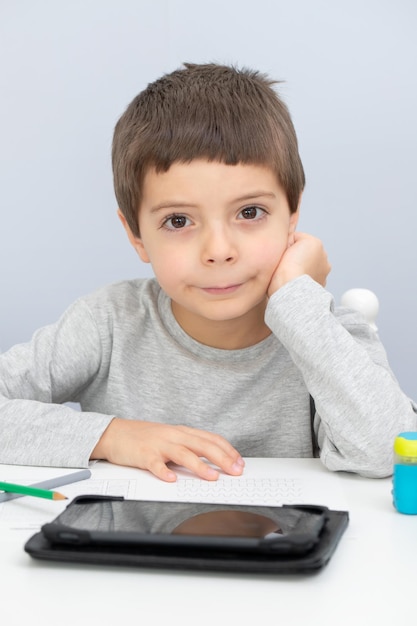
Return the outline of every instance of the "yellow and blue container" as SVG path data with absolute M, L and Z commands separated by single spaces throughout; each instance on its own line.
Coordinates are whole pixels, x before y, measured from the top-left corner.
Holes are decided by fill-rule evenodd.
M 396 437 L 394 443 L 394 464 L 392 481 L 393 485 L 392 493 L 394 506 L 400 513 L 417 515 L 417 432 L 403 432 Z

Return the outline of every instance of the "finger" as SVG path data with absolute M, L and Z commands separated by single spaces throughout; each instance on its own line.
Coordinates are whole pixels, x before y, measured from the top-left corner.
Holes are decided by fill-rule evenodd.
M 233 475 L 241 475 L 245 463 L 239 452 L 225 439 L 217 434 L 206 431 L 202 431 L 183 427 L 183 432 L 187 433 L 189 437 L 187 440 L 187 447 L 201 457 L 205 458 L 216 465 L 224 471 Z
M 170 455 L 172 462 L 188 470 L 200 478 L 210 481 L 214 481 L 218 479 L 219 475 L 219 471 L 211 466 L 208 462 L 204 461 L 199 455 L 184 447 L 177 446 Z
M 175 482 L 177 479 L 177 475 L 161 460 L 156 458 L 148 462 L 147 466 L 143 468 L 149 471 L 156 477 L 166 482 Z
M 230 444 L 224 437 L 215 433 L 186 426 L 178 426 L 177 428 L 182 432 L 187 434 L 195 440 L 201 439 L 220 448 L 227 455 L 234 461 L 241 457 L 237 449 Z
M 215 480 L 218 476 L 218 472 L 205 463 L 202 459 L 203 458 L 226 473 L 232 475 L 241 475 L 245 465 L 244 461 L 238 452 L 232 447 L 233 454 L 231 455 L 218 445 L 217 441 L 213 441 L 209 439 L 191 435 L 184 445 L 176 447 L 170 454 L 170 458 L 175 462 L 191 470 L 209 480 Z
M 155 456 L 154 458 L 148 459 L 146 464 L 141 467 L 148 470 L 159 479 L 168 482 L 174 482 L 178 479 L 174 471 L 165 464 L 171 462 L 189 471 L 202 479 L 211 481 L 216 480 L 219 476 L 219 471 L 215 469 L 205 462 L 195 454 L 186 448 L 181 446 L 172 446 L 170 451 L 162 458 Z

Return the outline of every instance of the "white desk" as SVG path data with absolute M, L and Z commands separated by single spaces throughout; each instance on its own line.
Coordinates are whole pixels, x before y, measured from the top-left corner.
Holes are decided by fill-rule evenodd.
M 329 564 L 319 573 L 307 576 L 263 576 L 168 571 L 48 563 L 32 559 L 23 550 L 24 541 L 35 531 L 31 529 L 12 530 L 2 518 L 0 508 L 1 584 L 0 622 L 5 626 L 82 626 L 92 623 L 102 626 L 163 624 L 177 626 L 222 625 L 244 626 L 248 624 L 307 625 L 372 625 L 408 619 L 410 624 L 416 621 L 415 601 L 417 585 L 417 516 L 406 516 L 396 513 L 391 502 L 391 479 L 373 480 L 346 474 L 331 474 L 316 460 L 294 460 L 248 459 L 248 472 L 252 464 L 263 476 L 272 470 L 292 473 L 294 467 L 302 467 L 318 487 L 323 486 L 323 499 L 332 480 L 332 501 L 336 489 L 350 513 L 350 524 Z M 156 494 L 158 481 L 145 472 L 98 463 L 92 467 L 93 478 L 113 477 L 118 478 L 132 477 L 149 485 L 154 484 Z M 0 467 L 0 474 L 4 480 L 20 479 L 25 468 Z M 48 500 L 52 519 L 59 511 Z M 29 498 L 22 498 L 20 506 L 29 506 Z M 49 474 L 63 474 L 60 470 L 49 470 Z M 333 504 L 323 500 L 317 504 Z

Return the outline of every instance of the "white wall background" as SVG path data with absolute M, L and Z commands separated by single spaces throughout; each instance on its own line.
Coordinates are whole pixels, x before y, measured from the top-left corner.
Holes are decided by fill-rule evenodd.
M 413 0 L 216 0 L 205 3 L 191 0 L 0 0 L 0 350 L 29 339 L 35 328 L 54 321 L 74 299 L 102 285 L 119 279 L 149 275 L 149 267 L 141 264 L 129 246 L 117 218 L 111 178 L 110 147 L 114 124 L 131 99 L 151 81 L 186 62 L 218 61 L 253 67 L 285 81 L 280 90 L 291 110 L 298 134 L 307 180 L 300 227 L 324 239 L 333 267 L 328 286 L 337 299 L 349 287 L 368 287 L 378 294 L 381 305 L 378 326 L 393 368 L 407 394 L 417 398 L 417 268 L 415 183 L 417 164 L 417 3 Z

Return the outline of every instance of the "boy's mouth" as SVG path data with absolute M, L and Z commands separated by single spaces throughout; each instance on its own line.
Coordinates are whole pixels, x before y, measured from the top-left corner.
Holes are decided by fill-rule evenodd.
M 206 293 L 213 295 L 223 295 L 232 293 L 239 289 L 241 287 L 242 283 L 238 284 L 235 284 L 222 287 L 222 286 L 203 287 L 202 290 Z

